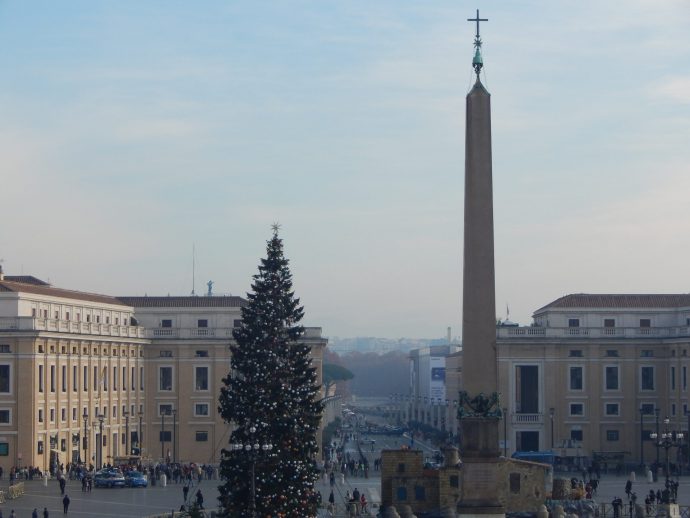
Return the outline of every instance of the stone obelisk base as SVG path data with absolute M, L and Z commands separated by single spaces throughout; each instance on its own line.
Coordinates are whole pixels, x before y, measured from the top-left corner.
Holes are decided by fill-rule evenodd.
M 505 487 L 505 481 L 501 480 L 500 467 L 501 463 L 498 445 L 498 420 L 493 418 L 474 417 L 461 419 L 462 435 L 462 462 L 461 481 L 462 497 L 457 507 L 458 516 L 466 518 L 474 517 L 489 518 L 505 517 L 505 509 L 499 499 L 499 488 Z

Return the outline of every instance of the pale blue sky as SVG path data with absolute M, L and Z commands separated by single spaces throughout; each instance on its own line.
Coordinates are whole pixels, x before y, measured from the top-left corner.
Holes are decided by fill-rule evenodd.
M 275 220 L 280 222 L 298 293 L 306 307 L 306 325 L 320 325 L 328 336 L 443 337 L 447 325 L 459 334 L 461 308 L 464 97 L 472 80 L 472 18 L 476 8 L 491 21 L 483 25 L 485 81 L 492 95 L 498 316 L 509 302 L 512 319 L 528 324 L 533 310 L 564 294 L 574 292 L 688 292 L 690 245 L 690 4 L 681 0 L 460 2 L 456 1 L 114 2 L 0 1 L 0 248 L 7 273 L 32 273 L 63 287 L 114 294 L 185 294 L 191 290 L 191 243 L 197 250 L 197 292 L 212 278 L 218 292 L 245 294 Z

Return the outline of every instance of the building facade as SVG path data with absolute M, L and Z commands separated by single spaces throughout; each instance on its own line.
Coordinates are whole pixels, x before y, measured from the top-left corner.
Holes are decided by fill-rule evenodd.
M 395 421 L 399 423 L 410 423 L 414 422 L 430 426 L 447 434 L 451 437 L 456 436 L 458 431 L 458 424 L 456 420 L 458 384 L 460 368 L 461 348 L 457 345 L 450 344 L 426 347 L 412 350 L 409 355 L 410 373 L 409 394 L 393 394 L 391 397 L 398 410 Z
M 15 465 L 36 466 L 44 469 L 86 458 L 97 462 L 102 451 L 104 463 L 111 457 L 127 454 L 128 417 L 136 415 L 144 409 L 146 380 L 144 350 L 148 342 L 143 328 L 137 324 L 133 308 L 112 297 L 58 289 L 31 277 L 0 277 L 0 465 L 6 470 Z
M 154 462 L 161 460 L 183 462 L 217 463 L 222 448 L 226 447 L 231 429 L 217 413 L 217 400 L 223 380 L 230 370 L 230 349 L 233 328 L 240 325 L 243 298 L 221 296 L 199 297 L 112 297 L 55 288 L 33 277 L 3 276 L 0 280 L 0 466 L 7 470 L 12 466 L 36 466 L 43 470 L 82 459 L 97 465 L 134 453 Z M 327 344 L 319 328 L 306 328 L 303 340 L 311 346 L 312 358 L 321 387 L 323 351 Z
M 507 413 L 506 434 L 508 452 L 554 449 L 568 463 L 585 464 L 594 458 L 615 459 L 619 462 L 649 463 L 657 460 L 659 453 L 649 434 L 657 431 L 666 416 L 673 430 L 687 430 L 690 423 L 688 380 L 690 337 L 690 295 L 608 295 L 575 294 L 562 297 L 535 312 L 532 327 L 498 327 L 498 360 L 500 387 Z M 675 460 L 681 450 L 674 449 L 671 453 Z

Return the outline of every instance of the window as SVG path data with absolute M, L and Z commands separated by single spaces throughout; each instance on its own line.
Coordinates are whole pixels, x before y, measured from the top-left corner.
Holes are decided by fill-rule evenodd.
M 142 367 L 140 367 L 139 380 L 139 389 L 142 390 L 144 389 L 144 368 Z
M 43 409 L 39 409 L 38 412 L 38 420 L 41 424 L 42 423 L 44 422 L 44 418 Z
M 208 416 L 209 414 L 209 404 L 207 403 L 195 403 L 194 408 L 194 415 L 197 416 Z
M 10 375 L 10 365 L 0 365 L 0 393 L 10 393 L 11 384 Z
M 570 318 L 568 321 L 568 327 L 572 328 L 576 328 L 580 326 L 580 322 L 578 318 Z
M 459 476 L 457 475 L 451 475 L 449 478 L 449 486 L 455 488 L 459 488 Z
M 619 390 L 619 370 L 618 366 L 605 366 L 605 386 L 606 390 Z
M 113 367 L 113 390 L 116 391 L 118 386 L 118 369 L 117 367 Z
M 240 319 L 237 319 L 233 320 L 233 326 L 234 328 L 238 328 L 242 326 L 242 320 Z M 688 325 L 690 325 L 689 323 Z
M 642 366 L 640 369 L 640 390 L 655 390 L 654 371 L 654 366 Z
M 76 421 L 78 419 L 77 416 L 77 410 L 75 406 L 73 409 L 72 407 L 72 421 Z
M 83 370 L 82 374 L 83 378 L 83 391 L 87 391 L 88 389 L 88 368 L 87 366 L 83 366 Z
M 61 368 L 61 389 L 63 393 L 67 391 L 67 376 L 66 372 L 67 372 L 66 366 L 63 365 Z
M 604 327 L 607 328 L 611 328 L 615 327 L 615 319 L 609 318 L 605 319 L 604 320 Z
M 618 416 L 619 414 L 619 404 L 617 403 L 606 403 L 605 406 L 605 414 L 608 416 Z
M 72 370 L 73 392 L 77 392 L 78 390 L 78 381 L 77 370 L 77 366 L 75 365 Z
M 38 368 L 39 370 L 38 374 L 39 388 L 39 392 L 44 392 L 44 366 L 39 364 Z
M 199 328 L 207 328 L 208 326 L 208 320 L 206 319 L 198 319 L 197 326 Z
M 618 350 L 606 350 L 606 357 L 618 357 L 619 355 Z
M 207 442 L 208 440 L 208 432 L 206 431 L 197 431 L 195 434 L 195 438 L 196 442 Z
M 405 463 L 399 463 L 397 468 L 397 472 L 400 473 L 404 473 L 405 471 Z
M 406 501 L 407 499 L 407 488 L 403 486 L 401 486 L 397 488 L 397 500 L 400 501 Z
M 38 441 L 37 446 L 37 452 L 39 455 L 43 454 L 44 450 L 44 442 L 42 441 Z
M 126 367 L 123 366 L 122 369 L 122 390 L 125 391 L 127 390 L 127 381 L 126 374 L 127 376 L 127 371 Z
M 164 328 L 171 328 L 172 326 L 172 320 L 170 319 L 165 319 L 161 320 L 161 327 Z
M 69 321 L 70 319 L 70 313 L 68 310 L 65 314 L 65 320 Z
M 64 408 L 62 408 L 60 413 L 61 417 L 61 422 L 65 422 L 66 420 L 66 409 Z
M 173 367 L 159 367 L 159 391 L 172 391 L 173 379 Z
M 51 364 L 50 371 L 50 380 L 51 392 L 55 393 L 55 366 Z
M 112 410 L 112 414 L 110 415 L 114 418 L 118 417 L 117 416 L 117 405 L 113 405 Z
M 619 441 L 619 431 L 617 430 L 607 430 L 606 433 L 606 440 L 610 442 L 614 442 Z
M 583 440 L 583 431 L 580 429 L 571 429 L 570 434 L 570 436 L 571 440 L 576 441 L 582 442 Z
M 98 388 L 98 368 L 99 367 L 95 366 L 93 368 L 93 389 L 95 392 Z
M 164 431 L 160 430 L 162 431 L 159 431 L 159 442 L 171 442 L 171 440 L 172 436 L 171 431 L 166 430 Z
M 682 388 L 684 391 L 687 390 L 687 368 L 688 367 L 684 366 L 682 368 Z
M 37 314 L 36 308 L 32 308 L 32 317 L 36 318 L 34 317 L 36 317 L 36 312 Z
M 676 416 L 676 405 L 677 404 L 673 403 L 671 405 L 671 416 Z
M 10 422 L 10 410 L 8 409 L 0 409 L 0 424 L 9 424 Z
M 651 326 L 651 319 L 640 319 L 639 323 L 639 327 L 642 328 L 650 328 Z
M 209 355 L 207 350 L 197 350 L 195 354 L 196 357 L 208 357 Z
M 671 366 L 670 369 L 670 378 L 671 390 L 675 390 L 676 386 L 676 373 L 675 366 Z
M 652 350 L 642 350 L 640 356 L 643 357 L 654 357 L 654 351 Z
M 425 499 L 425 487 L 423 486 L 416 485 L 415 488 L 415 500 L 420 501 L 424 501 Z
M 158 409 L 158 413 L 159 417 L 163 415 L 167 416 L 172 414 L 173 407 L 172 404 L 159 404 Z
M 583 389 L 583 367 L 579 366 L 573 366 L 569 368 L 570 376 L 570 385 L 569 383 L 570 390 L 575 390 L 579 391 Z
M 160 357 L 172 357 L 173 355 L 172 351 L 168 350 L 161 350 L 160 353 Z
M 130 380 L 131 386 L 130 384 L 131 390 L 135 390 L 135 367 L 131 367 L 131 376 Z
M 11 353 L 10 346 L 11 345 L 5 344 L 0 344 L 0 353 Z
M 52 408 L 50 410 L 50 421 L 51 423 L 55 422 L 55 410 L 56 409 Z
M 200 391 L 209 391 L 209 386 L 208 374 L 209 368 L 207 367 L 200 367 L 196 366 L 195 369 L 195 390 Z
M 584 404 L 582 403 L 570 403 L 570 415 L 573 416 L 584 416 Z
M 583 357 L 583 353 L 582 350 L 570 350 L 569 353 L 569 357 Z
M 521 489 L 521 473 L 510 473 L 509 482 L 510 489 L 511 493 L 515 494 L 519 494 Z

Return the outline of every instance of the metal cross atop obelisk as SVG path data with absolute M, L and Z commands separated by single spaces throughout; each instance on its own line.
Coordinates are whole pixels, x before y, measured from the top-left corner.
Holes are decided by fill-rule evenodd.
M 480 36 L 480 27 L 479 23 L 482 21 L 488 21 L 488 19 L 481 19 L 479 16 L 479 11 L 477 8 L 476 13 L 476 17 L 473 19 L 467 19 L 467 21 L 476 22 L 476 31 L 474 43 L 475 49 L 475 55 L 473 59 L 473 67 L 478 77 L 483 65 L 483 61 L 481 55 L 481 46 L 482 44 Z

